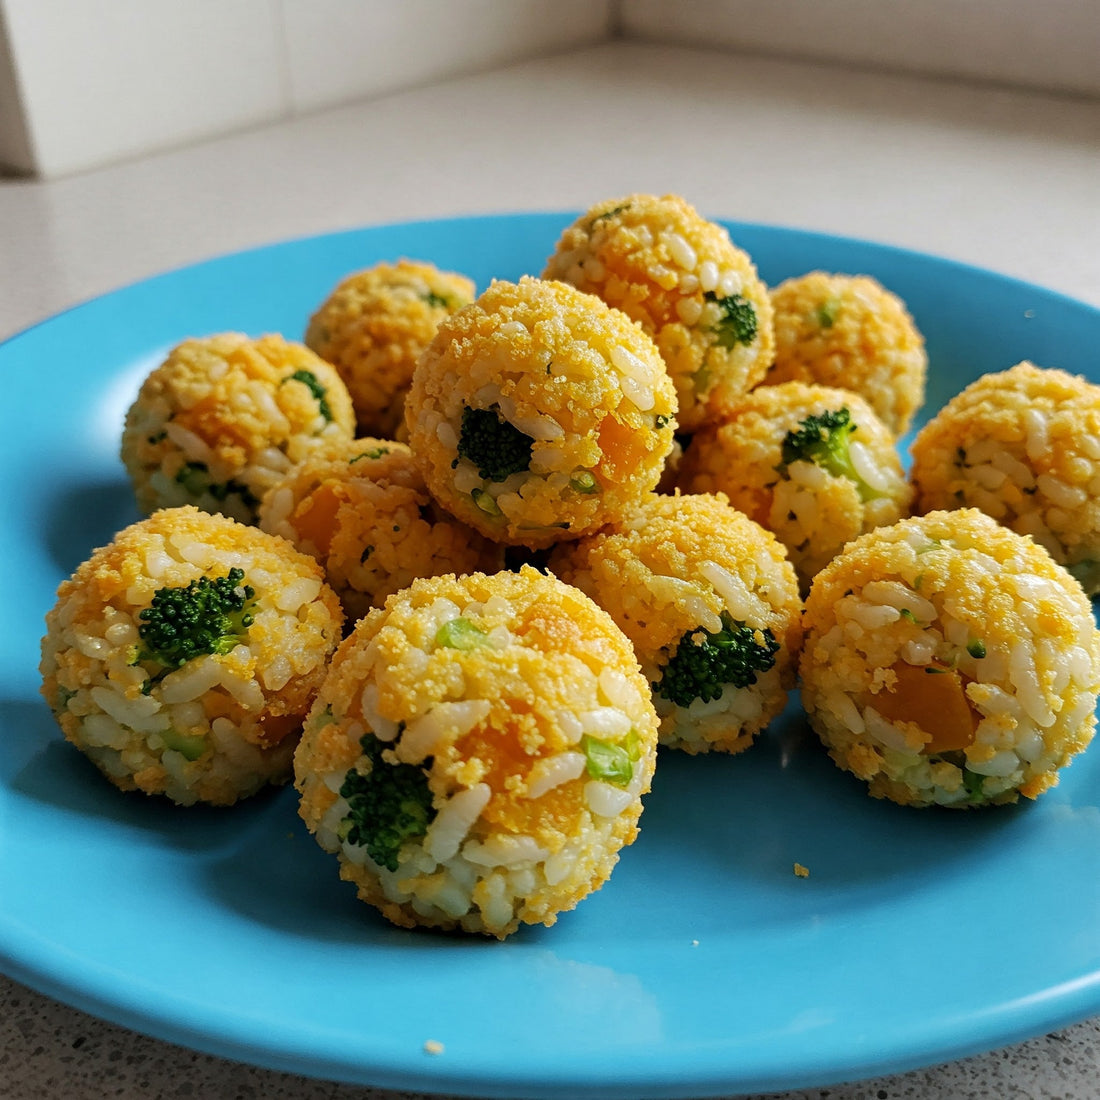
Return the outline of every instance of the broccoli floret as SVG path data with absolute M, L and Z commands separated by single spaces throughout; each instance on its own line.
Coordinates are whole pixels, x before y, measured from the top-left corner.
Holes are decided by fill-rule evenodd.
M 487 409 L 474 409 L 467 406 L 463 410 L 458 455 L 467 459 L 475 465 L 481 478 L 495 482 L 504 482 L 511 474 L 528 470 L 531 464 L 533 439 L 500 416 L 499 406 L 494 405 Z
M 325 388 L 319 381 L 313 372 L 304 369 L 300 369 L 283 379 L 283 383 L 293 380 L 304 384 L 309 390 L 313 397 L 317 400 L 320 413 L 326 422 L 331 422 L 333 418 L 330 406 L 327 401 L 327 392 Z
M 782 444 L 782 462 L 777 469 L 785 475 L 788 464 L 799 460 L 812 462 L 834 476 L 847 478 L 855 484 L 863 501 L 871 500 L 882 495 L 863 479 L 853 465 L 850 452 L 851 437 L 859 428 L 852 423 L 848 407 L 843 407 L 836 411 L 827 411 L 820 415 L 810 415 L 800 422 L 798 429 L 787 433 Z
M 339 835 L 349 843 L 365 847 L 369 856 L 375 863 L 392 871 L 398 870 L 398 854 L 404 841 L 424 836 L 435 815 L 426 773 L 422 768 L 404 763 L 392 764 L 382 759 L 384 744 L 368 732 L 359 742 L 370 766 L 366 772 L 354 768 L 348 771 L 339 792 L 349 803 L 349 812 L 340 825 Z
M 429 291 L 421 297 L 430 307 L 439 308 L 452 309 L 452 304 L 451 299 L 446 296 L 437 294 L 433 291 Z
M 237 495 L 248 509 L 253 509 L 259 506 L 260 501 L 251 491 L 248 486 L 231 478 L 224 482 L 212 482 L 207 465 L 201 462 L 186 462 L 177 472 L 174 480 L 184 488 L 188 493 L 197 498 L 207 494 L 219 502 L 224 502 L 231 495 Z
M 184 586 L 161 588 L 155 592 L 150 606 L 139 613 L 139 636 L 142 642 L 131 663 L 154 662 L 162 666 L 162 671 L 147 681 L 143 689 L 145 694 L 167 674 L 200 655 L 228 653 L 245 638 L 254 618 L 255 592 L 251 586 L 243 584 L 244 571 L 234 566 L 226 576 L 213 579 L 204 576 Z
M 756 683 L 757 675 L 773 667 L 779 645 L 770 629 L 759 630 L 731 617 L 727 611 L 721 614 L 722 629 L 713 633 L 700 627 L 685 633 L 678 642 L 675 652 L 664 668 L 660 680 L 653 684 L 654 691 L 679 706 L 686 707 L 696 699 L 707 702 L 718 699 L 727 685 L 743 688 Z
M 705 292 L 705 300 L 718 303 L 723 315 L 713 328 L 717 335 L 716 345 L 728 350 L 734 349 L 738 344 L 747 345 L 751 344 L 757 333 L 758 321 L 755 309 L 750 301 L 738 294 L 720 297 L 713 292 Z

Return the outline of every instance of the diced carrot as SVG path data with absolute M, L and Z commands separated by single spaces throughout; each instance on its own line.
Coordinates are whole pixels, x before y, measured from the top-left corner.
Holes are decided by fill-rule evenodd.
M 342 501 L 338 483 L 324 482 L 312 492 L 299 510 L 294 515 L 292 521 L 302 540 L 310 542 L 321 555 L 327 555 L 335 531 L 337 514 Z
M 957 671 L 934 662 L 927 666 L 914 666 L 900 661 L 891 667 L 897 678 L 891 689 L 874 696 L 871 705 L 891 722 L 912 722 L 931 737 L 924 747 L 926 754 L 965 749 L 973 743 L 978 718 L 965 693 L 964 679 Z
M 614 480 L 621 479 L 633 471 L 645 458 L 645 434 L 619 421 L 613 415 L 607 415 L 600 426 L 598 438 L 602 456 L 599 466 Z

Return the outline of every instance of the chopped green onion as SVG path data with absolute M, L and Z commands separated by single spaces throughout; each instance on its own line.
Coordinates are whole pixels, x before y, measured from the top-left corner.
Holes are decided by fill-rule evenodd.
M 471 493 L 472 500 L 478 508 L 487 515 L 494 517 L 501 517 L 503 514 L 495 499 L 486 491 L 478 488 L 474 488 Z
M 599 492 L 600 487 L 598 482 L 594 475 L 588 470 L 580 469 L 575 472 L 570 480 L 570 486 L 577 492 L 588 495 Z
M 443 624 L 437 631 L 435 637 L 435 645 L 444 647 L 467 651 L 491 644 L 487 634 L 468 619 L 460 616 Z
M 633 766 L 630 752 L 626 745 L 609 742 L 587 735 L 581 737 L 581 748 L 586 758 L 586 770 L 590 777 L 621 787 L 628 786 L 633 776 Z

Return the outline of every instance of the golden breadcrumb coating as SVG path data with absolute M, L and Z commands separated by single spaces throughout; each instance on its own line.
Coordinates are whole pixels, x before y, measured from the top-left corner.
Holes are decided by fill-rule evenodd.
M 607 879 L 622 847 L 635 839 L 642 795 L 648 791 L 656 759 L 657 719 L 630 643 L 606 614 L 575 589 L 525 566 L 521 572 L 418 580 L 362 620 L 338 650 L 309 718 L 295 761 L 301 815 L 323 848 L 338 854 L 341 876 L 357 885 L 359 895 L 397 925 L 460 929 L 504 938 L 524 923 L 550 924 Z M 400 784 L 405 798 L 431 807 L 425 819 L 394 845 L 378 788 L 365 806 L 355 794 L 381 768 L 384 785 Z
M 316 562 L 274 535 L 189 507 L 162 510 L 120 532 L 109 545 L 98 550 L 61 584 L 42 645 L 42 692 L 68 740 L 88 755 L 118 788 L 165 795 L 179 803 L 231 804 L 269 782 L 286 782 L 301 726 L 341 634 L 343 615 Z M 238 587 L 247 617 L 225 650 L 203 650 L 177 667 L 164 664 L 143 631 L 157 592 L 228 577 L 234 567 L 243 572 Z
M 1089 601 L 1077 583 L 1036 543 L 1001 526 L 976 509 L 933 512 L 864 534 L 849 544 L 815 579 L 804 610 L 805 641 L 800 666 L 802 699 L 811 723 L 837 764 L 867 782 L 870 794 L 904 804 L 970 807 L 1015 801 L 1020 793 L 1031 799 L 1058 782 L 1058 771 L 1087 746 L 1093 734 L 1100 681 L 1100 640 Z
M 579 542 L 559 545 L 552 553 L 548 565 L 562 579 L 581 588 L 612 616 L 634 645 L 644 675 L 656 687 L 654 701 L 661 720 L 660 743 L 693 753 L 709 751 L 740 752 L 784 707 L 794 679 L 801 639 L 801 602 L 796 578 L 783 547 L 770 533 L 729 505 L 723 495 L 650 496 L 632 508 L 614 525 Z M 682 705 L 661 695 L 662 675 L 671 658 L 701 630 L 718 633 L 729 620 L 770 636 L 778 648 L 746 685 L 724 684 L 720 695 Z
M 351 624 L 418 577 L 500 570 L 503 566 L 503 547 L 478 534 L 438 506 L 429 494 L 407 446 L 393 441 L 365 438 L 356 441 L 346 458 L 317 457 L 306 461 L 268 492 L 260 508 L 260 527 L 284 537 L 320 562 L 327 580 L 339 596 Z
M 775 314 L 775 361 L 764 379 L 764 385 L 796 380 L 856 391 L 869 403 L 881 420 L 898 437 L 906 432 L 924 401 L 927 361 L 923 338 L 902 300 L 870 276 L 833 274 L 817 271 L 784 281 L 770 292 Z
M 305 344 L 336 367 L 351 393 L 359 433 L 396 438 L 404 429 L 404 401 L 417 360 L 433 338 L 441 320 L 475 299 L 476 285 L 463 275 L 440 270 L 431 263 L 402 259 L 394 263 L 380 263 L 344 278 L 311 318 L 305 336 Z
M 912 445 L 912 479 L 916 487 L 918 511 L 975 506 L 1014 531 L 1031 536 L 1072 573 L 1090 595 L 1100 592 L 1100 386 L 1059 370 L 1041 368 L 1025 361 L 1006 371 L 982 376 L 951 400 L 923 428 Z
M 563 233 L 542 276 L 562 280 L 598 296 L 636 321 L 655 341 L 676 386 L 681 430 L 693 431 L 704 424 L 721 420 L 734 402 L 762 379 L 774 355 L 772 309 L 768 293 L 748 255 L 731 242 L 727 229 L 703 217 L 680 196 L 636 194 L 596 204 Z
M 813 577 L 849 540 L 874 527 L 893 522 L 908 514 L 912 496 L 892 436 L 862 397 L 850 391 L 795 382 L 757 388 L 738 403 L 725 424 L 705 428 L 693 437 L 678 468 L 677 482 L 684 492 L 724 492 L 734 506 L 775 534 L 786 547 L 805 590 Z M 798 432 L 807 418 L 846 411 L 855 428 L 847 438 L 850 463 L 836 470 L 805 458 L 784 462 L 784 444 L 789 434 Z
M 657 484 L 673 442 L 675 394 L 665 366 L 651 340 L 622 313 L 568 285 L 525 277 L 519 283 L 495 282 L 477 301 L 446 320 L 418 365 L 406 407 L 410 446 L 432 494 L 455 516 L 494 540 L 537 549 L 599 528 Z M 503 469 L 495 469 L 500 455 L 517 459 Z
M 350 396 L 334 368 L 305 347 L 273 334 L 254 339 L 235 332 L 184 341 L 146 378 L 126 417 L 120 450 L 142 511 L 188 504 L 254 523 L 261 498 L 270 486 L 306 456 L 351 440 L 354 422 Z

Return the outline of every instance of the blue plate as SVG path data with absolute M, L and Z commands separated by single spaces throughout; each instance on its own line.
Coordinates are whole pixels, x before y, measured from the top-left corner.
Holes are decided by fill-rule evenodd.
M 551 929 L 526 929 L 503 944 L 392 929 L 359 901 L 297 820 L 293 790 L 271 792 L 233 810 L 183 809 L 113 790 L 61 736 L 37 694 L 37 642 L 58 581 L 136 515 L 116 451 L 123 413 L 145 372 L 182 337 L 229 329 L 301 335 L 309 313 L 347 271 L 398 256 L 422 257 L 486 282 L 539 271 L 570 214 L 530 214 L 387 226 L 276 245 L 172 272 L 82 305 L 0 346 L 7 425 L 0 447 L 3 471 L 0 804 L 0 966 L 16 979 L 95 1014 L 187 1046 L 280 1069 L 380 1086 L 492 1095 L 638 1097 L 776 1090 L 898 1071 L 1008 1043 L 1100 1012 L 1100 751 L 1087 751 L 1037 803 L 973 813 L 919 812 L 868 799 L 859 783 L 834 768 L 807 730 L 796 702 L 748 755 L 730 759 L 663 754 L 638 843 L 626 851 L 610 883 Z M 769 283 L 814 268 L 871 273 L 906 299 L 929 343 L 931 409 L 979 375 L 1025 359 L 1098 378 L 1099 311 L 1048 291 L 943 260 L 861 242 L 762 226 L 730 225 Z M 810 868 L 810 878 L 794 877 L 795 860 Z

